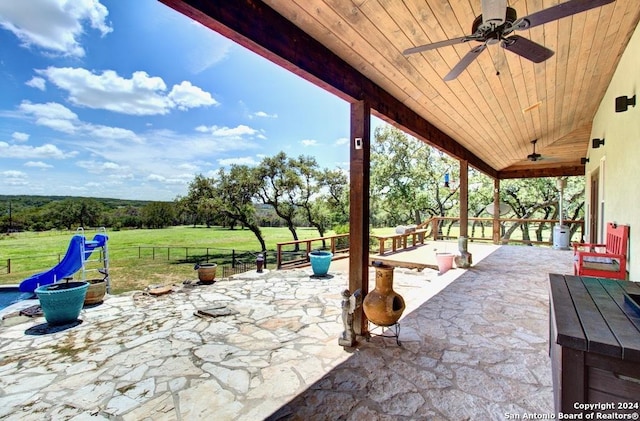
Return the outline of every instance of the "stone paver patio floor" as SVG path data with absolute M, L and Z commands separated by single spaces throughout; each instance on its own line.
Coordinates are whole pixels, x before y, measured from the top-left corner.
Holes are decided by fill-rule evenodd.
M 55 333 L 43 333 L 44 319 L 7 318 L 0 329 L 0 420 L 68 419 L 73 420 L 259 420 L 263 419 L 344 420 L 504 420 L 506 414 L 550 414 L 553 410 L 551 375 L 548 353 L 548 272 L 566 273 L 571 270 L 571 253 L 547 248 L 503 246 L 468 270 L 455 269 L 439 277 L 435 271 L 395 270 L 395 289 L 404 296 L 408 307 L 401 321 L 401 348 L 390 338 L 374 337 L 348 352 L 336 343 L 342 330 L 340 293 L 348 284 L 346 272 L 331 272 L 331 279 L 311 279 L 311 270 L 269 271 L 263 274 L 248 273 L 210 285 L 176 286 L 173 293 L 155 298 L 140 292 L 108 297 L 102 305 L 82 310 L 81 324 Z M 210 309 L 215 316 L 195 315 L 201 309 Z

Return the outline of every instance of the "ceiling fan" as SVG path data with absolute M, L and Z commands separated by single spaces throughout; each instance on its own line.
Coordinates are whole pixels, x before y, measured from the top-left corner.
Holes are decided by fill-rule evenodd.
M 534 162 L 538 161 L 542 159 L 542 156 L 538 153 L 536 153 L 536 148 L 537 138 L 530 142 L 533 144 L 533 151 L 531 154 L 527 155 L 527 159 L 530 161 Z
M 515 9 L 507 6 L 507 0 L 482 0 L 482 14 L 474 19 L 472 26 L 472 34 L 461 37 L 406 49 L 402 54 L 407 55 L 471 41 L 475 41 L 483 43 L 470 50 L 450 72 L 444 77 L 445 81 L 453 80 L 469 66 L 487 46 L 501 42 L 501 47 L 535 63 L 543 62 L 553 55 L 553 51 L 537 43 L 518 35 L 510 35 L 517 30 L 524 30 L 614 2 L 616 0 L 570 0 L 518 19 Z

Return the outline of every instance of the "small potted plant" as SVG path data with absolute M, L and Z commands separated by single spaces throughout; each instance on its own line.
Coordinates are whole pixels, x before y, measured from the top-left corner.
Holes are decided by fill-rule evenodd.
M 62 282 L 44 285 L 36 288 L 35 292 L 40 301 L 40 305 L 44 314 L 46 321 L 51 325 L 60 325 L 70 323 L 77 320 L 84 303 L 85 298 L 89 283 L 79 281 L 71 282 L 69 277 Z

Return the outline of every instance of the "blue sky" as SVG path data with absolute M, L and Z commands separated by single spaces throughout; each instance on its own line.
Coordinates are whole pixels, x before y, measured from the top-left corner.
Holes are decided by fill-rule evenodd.
M 0 1 L 0 194 L 63 195 L 152 200 L 171 200 L 186 193 L 188 184 L 196 174 L 213 175 L 219 168 L 236 163 L 252 165 L 281 151 L 293 157 L 302 154 L 314 156 L 322 168 L 348 168 L 349 104 L 196 23 L 155 0 L 34 0 Z

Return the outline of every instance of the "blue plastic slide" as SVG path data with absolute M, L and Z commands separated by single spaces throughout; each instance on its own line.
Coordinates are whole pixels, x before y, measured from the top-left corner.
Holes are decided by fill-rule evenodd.
M 76 272 L 82 268 L 84 261 L 88 259 L 95 248 L 104 246 L 107 240 L 107 236 L 103 234 L 96 234 L 92 241 L 85 241 L 85 237 L 81 235 L 74 235 L 71 239 L 66 253 L 63 259 L 54 267 L 46 271 L 34 275 L 26 279 L 20 283 L 20 291 L 25 292 L 33 292 L 38 286 L 50 284 L 63 279 L 64 278 L 73 276 Z M 82 254 L 84 248 L 84 257 Z

